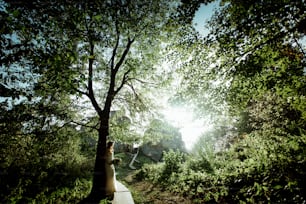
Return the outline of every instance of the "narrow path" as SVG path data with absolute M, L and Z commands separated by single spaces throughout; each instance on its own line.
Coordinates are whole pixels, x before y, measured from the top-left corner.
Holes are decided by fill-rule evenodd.
M 117 191 L 114 194 L 114 198 L 112 202 L 112 204 L 134 204 L 134 201 L 132 197 L 131 193 L 124 185 L 117 181 L 116 182 Z

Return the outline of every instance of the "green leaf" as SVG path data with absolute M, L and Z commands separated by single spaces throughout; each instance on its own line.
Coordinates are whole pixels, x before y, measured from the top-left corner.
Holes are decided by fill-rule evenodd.
M 272 188 L 278 190 L 280 189 L 283 189 L 284 187 L 280 185 L 277 185 Z

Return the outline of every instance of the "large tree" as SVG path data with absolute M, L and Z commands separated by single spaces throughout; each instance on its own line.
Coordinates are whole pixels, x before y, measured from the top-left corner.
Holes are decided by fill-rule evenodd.
M 109 122 L 112 105 L 115 100 L 120 100 L 119 92 L 125 93 L 121 95 L 134 95 L 134 101 L 139 100 L 137 92 L 137 85 L 133 84 L 134 82 L 142 84 L 150 81 L 149 77 L 154 78 L 154 64 L 158 59 L 156 56 L 160 55 L 161 40 L 164 36 L 165 26 L 167 22 L 167 17 L 171 11 L 174 2 L 156 1 L 111 1 L 109 2 L 94 2 L 85 3 L 80 6 L 83 17 L 77 23 L 84 35 L 78 43 L 78 52 L 79 54 L 77 67 L 84 75 L 85 82 L 80 78 L 78 79 L 77 92 L 88 97 L 99 119 L 99 123 L 97 127 L 98 133 L 98 140 L 93 182 L 91 197 L 95 198 L 104 196 L 106 178 L 104 172 L 104 165 L 103 156 L 105 153 L 107 139 L 109 135 Z M 98 97 L 98 90 L 103 92 L 102 97 Z M 95 82 L 97 82 L 97 86 L 94 88 Z
M 29 2 L 9 1 L 5 9 L 7 17 L 14 26 L 5 23 L 5 31 L 11 36 L 2 38 L 2 43 L 13 52 L 4 53 L 7 57 L 0 59 L 5 63 L 17 60 L 21 62 L 30 57 L 32 64 L 43 77 L 39 79 L 39 86 L 54 92 L 55 97 L 57 92 L 63 92 L 67 94 L 76 94 L 78 100 L 89 100 L 99 121 L 93 128 L 98 131 L 98 139 L 92 189 L 90 199 L 97 200 L 105 196 L 105 180 L 103 156 L 106 150 L 106 143 L 109 136 L 109 123 L 112 106 L 115 102 L 117 108 L 123 108 L 122 98 L 131 103 L 143 102 L 138 91 L 142 87 L 147 86 L 158 77 L 157 73 L 162 74 L 156 65 L 164 47 L 163 40 L 172 38 L 170 15 L 178 5 L 178 1 L 122 1 L 112 0 L 110 1 L 33 1 Z M 8 41 L 18 45 L 12 47 L 8 46 Z M 19 52 L 24 58 L 16 58 Z M 16 36 L 20 40 L 11 40 Z M 138 107 L 134 105 L 129 107 Z

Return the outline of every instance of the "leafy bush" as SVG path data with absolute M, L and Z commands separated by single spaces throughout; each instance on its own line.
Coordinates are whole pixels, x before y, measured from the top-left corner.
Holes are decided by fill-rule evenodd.
M 152 181 L 154 183 L 167 183 L 172 174 L 180 172 L 181 170 L 182 163 L 184 159 L 184 153 L 182 153 L 178 151 L 169 150 L 168 152 L 164 152 L 163 163 L 155 164 L 145 164 L 137 173 L 135 177 L 136 179 L 141 180 L 145 179 L 148 180 Z
M 164 156 L 163 157 L 164 163 L 163 170 L 161 178 L 163 180 L 167 180 L 168 176 L 169 178 L 172 173 L 178 173 L 181 169 L 181 165 L 184 159 L 184 153 L 183 153 L 177 150 L 175 151 L 174 152 L 171 148 L 168 152 L 164 152 Z
M 287 137 L 273 135 L 274 131 L 258 131 L 246 136 L 227 151 L 216 155 L 215 158 L 210 165 L 215 167 L 213 174 L 207 171 L 207 160 L 204 159 L 201 164 L 201 158 L 184 157 L 188 160 L 184 164 L 181 157 L 173 152 L 165 154 L 165 162 L 157 165 L 145 166 L 141 171 L 141 177 L 160 185 L 166 189 L 185 196 L 191 197 L 195 203 L 288 203 L 301 203 L 305 202 L 306 176 L 306 136 L 293 136 L 287 135 Z
M 204 157 L 196 158 L 190 157 L 187 161 L 187 167 L 185 168 L 190 168 L 191 170 L 198 171 L 203 171 L 207 173 L 214 173 L 214 169 L 210 162 Z
M 163 164 L 159 163 L 161 164 L 144 164 L 144 166 L 135 174 L 135 178 L 138 180 L 148 180 L 154 183 L 158 183 L 158 181 L 159 181 L 163 171 Z
M 27 134 L 20 136 L 18 135 L 10 137 L 17 139 L 7 144 L 6 148 L 1 149 L 1 153 L 5 154 L 5 158 L 0 164 L 0 202 L 5 203 L 28 203 L 33 202 L 44 203 L 53 202 L 57 203 L 62 202 L 75 203 L 87 194 L 91 184 L 90 179 L 92 175 L 93 164 L 93 160 L 83 156 L 80 150 L 80 144 L 81 140 L 73 128 L 63 128 L 54 135 L 41 135 Z M 41 141 L 42 137 L 46 137 L 45 141 Z

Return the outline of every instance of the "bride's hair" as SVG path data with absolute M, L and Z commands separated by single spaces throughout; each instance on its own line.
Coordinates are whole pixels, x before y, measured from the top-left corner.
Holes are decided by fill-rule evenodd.
M 109 141 L 107 144 L 107 148 L 109 148 L 114 145 L 114 142 L 113 141 Z

